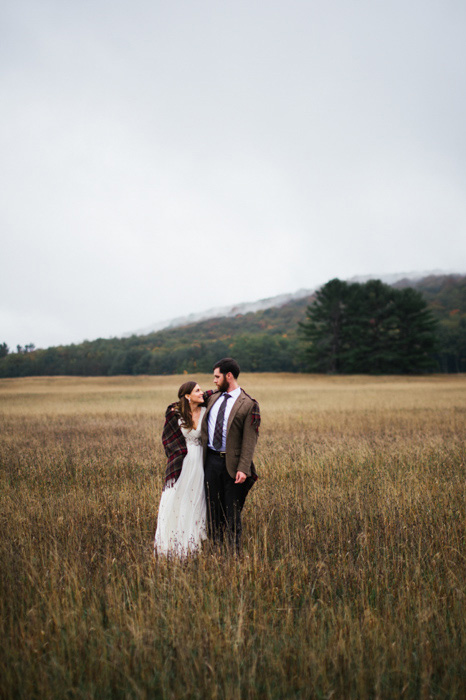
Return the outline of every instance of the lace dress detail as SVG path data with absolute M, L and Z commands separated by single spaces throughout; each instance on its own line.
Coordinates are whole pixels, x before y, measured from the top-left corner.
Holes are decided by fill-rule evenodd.
M 164 490 L 161 497 L 154 546 L 155 553 L 183 557 L 198 550 L 203 540 L 207 538 L 206 527 L 206 505 L 204 487 L 203 451 L 201 439 L 201 427 L 206 408 L 202 406 L 197 429 L 189 430 L 181 426 L 181 430 L 186 441 L 187 453 L 184 459 L 180 476 L 173 486 Z

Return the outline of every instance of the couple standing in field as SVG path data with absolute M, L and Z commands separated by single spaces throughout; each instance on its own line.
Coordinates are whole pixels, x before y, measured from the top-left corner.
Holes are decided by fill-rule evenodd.
M 257 478 L 253 460 L 260 422 L 259 404 L 238 385 L 240 367 L 233 358 L 223 358 L 214 365 L 213 379 L 217 390 L 204 392 L 195 381 L 185 382 L 178 391 L 178 401 L 168 406 L 162 436 L 163 445 L 168 458 L 154 544 L 154 553 L 184 557 L 200 549 L 202 541 L 208 538 L 217 546 L 227 545 L 239 553 L 241 540 L 241 512 L 248 492 Z

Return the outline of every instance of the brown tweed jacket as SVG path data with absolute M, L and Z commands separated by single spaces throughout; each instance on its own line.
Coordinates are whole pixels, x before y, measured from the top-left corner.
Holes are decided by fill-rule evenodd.
M 232 478 L 236 478 L 236 472 L 241 471 L 253 480 L 257 480 L 257 474 L 253 462 L 253 456 L 257 441 L 260 422 L 259 404 L 241 389 L 241 394 L 235 402 L 228 418 L 226 442 L 226 468 Z M 204 452 L 204 462 L 206 457 L 208 438 L 208 419 L 210 411 L 215 402 L 221 397 L 221 392 L 215 391 L 207 400 L 207 410 L 203 420 L 201 433 Z

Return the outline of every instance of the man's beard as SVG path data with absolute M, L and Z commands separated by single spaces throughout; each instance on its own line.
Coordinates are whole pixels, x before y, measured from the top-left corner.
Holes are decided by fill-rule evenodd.
M 224 378 L 221 384 L 219 385 L 217 385 L 220 392 L 227 392 L 229 387 L 228 383 L 225 377 Z

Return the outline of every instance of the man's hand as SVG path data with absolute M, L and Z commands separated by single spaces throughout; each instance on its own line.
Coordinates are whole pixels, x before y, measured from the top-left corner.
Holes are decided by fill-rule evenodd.
M 240 484 L 244 482 L 246 480 L 247 476 L 246 474 L 240 471 L 237 471 L 236 475 L 235 484 Z

